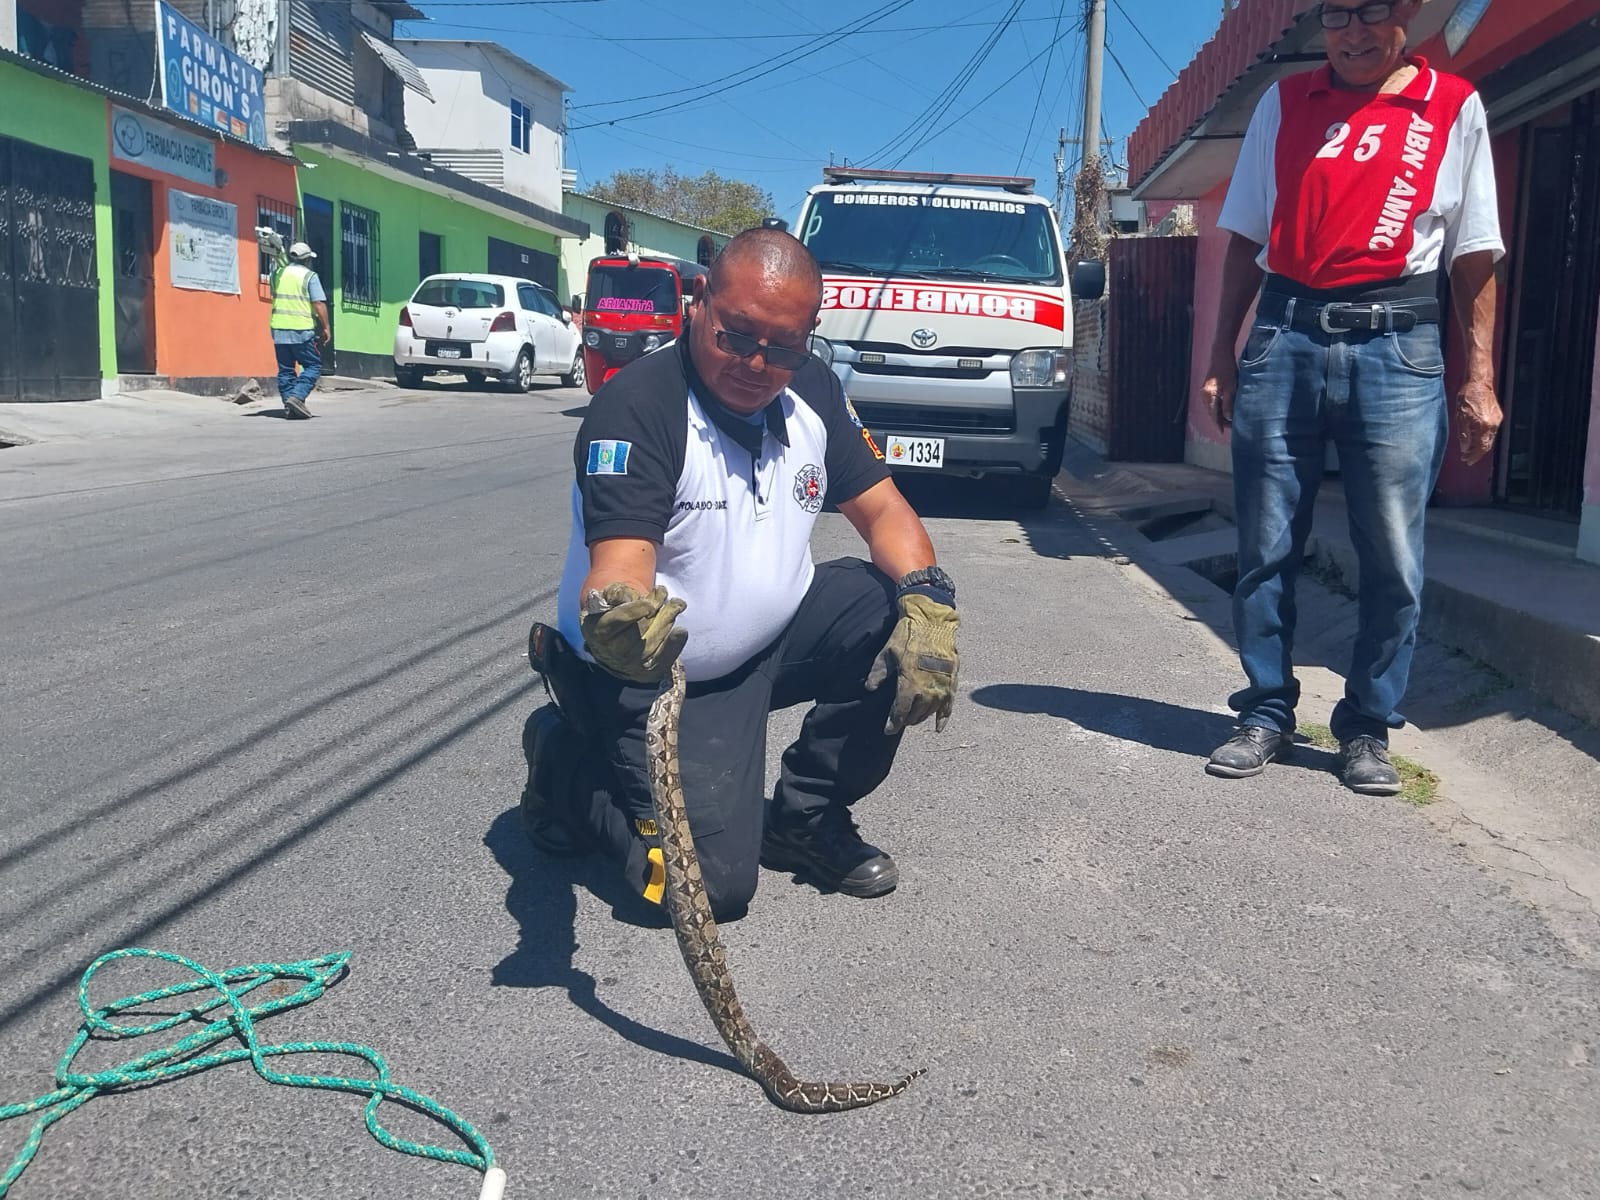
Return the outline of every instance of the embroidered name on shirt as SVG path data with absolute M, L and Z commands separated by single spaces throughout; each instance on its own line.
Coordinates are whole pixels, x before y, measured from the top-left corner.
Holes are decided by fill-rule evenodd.
M 688 500 L 678 501 L 675 506 L 675 512 L 700 511 L 727 511 L 729 502 L 725 499 L 707 499 L 705 500 Z
M 627 441 L 599 440 L 590 442 L 587 464 L 587 475 L 626 475 L 628 458 L 631 451 L 631 443 Z
M 1434 126 L 1418 114 L 1412 114 L 1401 158 L 1403 174 L 1396 174 L 1369 244 L 1370 251 L 1393 250 L 1406 229 L 1419 189 L 1413 181 L 1426 167 L 1426 155 L 1431 145 Z

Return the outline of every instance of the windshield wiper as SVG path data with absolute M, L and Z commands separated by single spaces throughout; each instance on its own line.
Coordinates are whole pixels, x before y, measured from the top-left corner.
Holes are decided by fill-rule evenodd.
M 930 268 L 925 272 L 927 278 L 957 278 L 999 282 L 1030 283 L 1046 282 L 1046 278 L 1035 275 L 1002 274 L 994 272 L 955 267 Z
M 818 264 L 821 268 L 881 277 L 931 278 L 929 274 L 923 270 L 891 266 L 873 266 L 846 260 L 832 259 L 819 259 Z

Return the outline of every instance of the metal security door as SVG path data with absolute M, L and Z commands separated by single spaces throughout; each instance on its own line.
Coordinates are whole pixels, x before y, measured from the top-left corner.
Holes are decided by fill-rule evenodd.
M 147 180 L 113 171 L 110 176 L 113 232 L 115 344 L 118 374 L 152 374 L 156 371 L 155 332 L 154 228 L 152 184 Z
M 95 185 L 91 160 L 0 136 L 0 396 L 25 401 L 98 399 L 101 390 L 98 281 L 94 216 Z
M 335 277 L 333 222 L 333 206 L 330 200 L 306 193 L 303 197 L 304 232 L 305 240 L 316 256 L 313 263 L 326 294 L 331 299 L 327 306 L 330 324 L 328 342 L 321 348 L 322 372 L 332 374 L 337 370 L 333 324 L 336 320 L 336 305 L 331 302 Z
M 1575 520 L 1580 513 L 1593 377 L 1593 334 L 1600 309 L 1600 220 L 1600 93 L 1592 92 L 1573 102 L 1568 123 L 1530 129 L 1524 160 L 1524 241 L 1511 267 L 1517 274 L 1513 331 L 1509 344 L 1507 418 L 1496 491 L 1501 502 Z

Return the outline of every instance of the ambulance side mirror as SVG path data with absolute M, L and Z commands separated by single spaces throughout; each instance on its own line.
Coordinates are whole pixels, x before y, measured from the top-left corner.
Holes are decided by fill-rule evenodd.
M 1082 260 L 1072 265 L 1070 284 L 1073 298 L 1087 301 L 1098 300 L 1103 296 L 1105 289 L 1105 267 L 1103 263 L 1093 260 Z

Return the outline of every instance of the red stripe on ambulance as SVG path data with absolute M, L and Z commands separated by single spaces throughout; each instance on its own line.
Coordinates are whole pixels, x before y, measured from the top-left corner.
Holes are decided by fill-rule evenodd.
M 1060 301 L 1034 293 L 1010 290 L 852 282 L 837 280 L 824 280 L 822 308 L 849 311 L 873 310 L 975 316 L 1014 320 L 1060 330 L 1064 328 L 1064 304 Z

